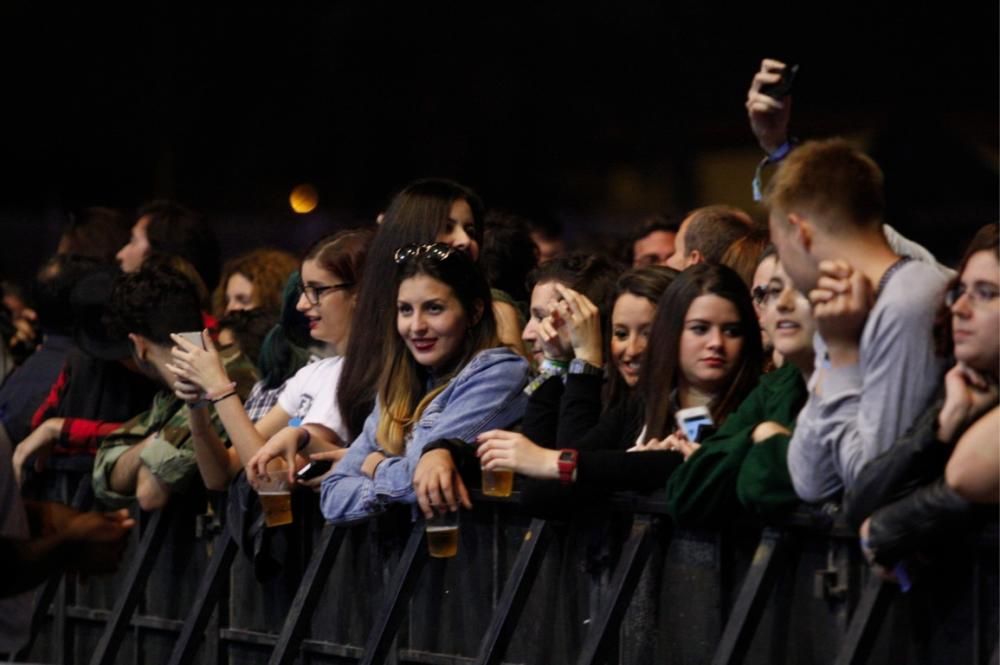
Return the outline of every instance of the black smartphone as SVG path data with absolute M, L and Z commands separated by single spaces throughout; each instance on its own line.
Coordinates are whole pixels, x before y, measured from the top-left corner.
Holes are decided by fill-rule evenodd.
M 763 85 L 760 87 L 759 92 L 778 100 L 788 96 L 791 92 L 797 73 L 799 65 L 797 64 L 787 66 L 782 70 L 780 79 L 777 83 Z
M 331 460 L 313 460 L 306 465 L 296 473 L 297 480 L 302 481 L 310 480 L 318 477 L 326 473 L 332 467 L 333 463 Z

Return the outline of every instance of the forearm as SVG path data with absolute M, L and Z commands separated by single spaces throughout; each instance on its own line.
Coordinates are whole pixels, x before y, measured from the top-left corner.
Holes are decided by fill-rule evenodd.
M 697 524 L 704 525 L 717 519 L 729 516 L 735 503 L 735 493 L 737 478 L 746 456 L 753 446 L 751 439 L 752 424 L 737 432 L 728 431 L 725 437 L 716 435 L 710 438 L 673 473 L 666 484 L 666 496 L 671 516 L 677 524 Z M 632 454 L 643 455 L 647 453 L 638 452 Z M 728 419 L 723 427 L 730 423 Z
M 308 432 L 309 438 L 305 446 L 301 447 L 300 452 L 304 455 L 311 455 L 316 453 L 325 452 L 345 447 L 343 443 L 337 435 L 333 431 L 326 427 L 317 423 L 306 423 L 300 427 Z
M 931 405 L 904 436 L 897 440 L 889 450 L 866 464 L 846 493 L 844 501 L 845 511 L 849 522 L 856 528 L 878 508 L 898 499 L 939 476 L 947 461 L 951 448 L 937 440 L 935 424 L 937 417 L 937 405 Z
M 234 468 L 230 454 L 222 440 L 217 433 L 209 415 L 208 406 L 193 409 L 189 410 L 189 423 L 191 431 L 195 459 L 201 476 L 206 488 L 211 490 L 222 491 L 228 486 L 230 480 L 239 468 Z
M 322 513 L 328 521 L 336 523 L 348 522 L 364 518 L 379 511 L 379 505 L 374 490 L 372 479 L 364 476 L 361 470 L 363 463 L 367 456 L 376 450 L 376 446 L 365 437 L 351 445 L 343 459 L 333 469 L 332 473 L 322 482 L 321 489 L 320 502 Z
M 581 485 L 611 491 L 619 490 L 650 491 L 664 486 L 673 470 L 683 462 L 683 458 L 679 453 L 671 451 L 627 452 L 615 450 L 592 450 L 579 452 L 576 482 Z
M 871 517 L 866 547 L 874 552 L 876 561 L 884 566 L 890 566 L 941 536 L 947 529 L 963 525 L 973 514 L 973 505 L 959 495 L 941 478 L 935 482 L 924 486 L 907 496 L 874 512 Z
M 80 454 L 95 455 L 103 439 L 122 426 L 122 422 L 112 422 L 75 418 L 52 419 L 61 422 L 60 430 L 57 435 L 55 452 L 63 455 Z
M 584 437 L 600 423 L 602 412 L 601 393 L 603 381 L 602 377 L 590 375 L 573 374 L 568 376 L 565 388 L 560 405 L 558 438 L 560 446 L 579 446 Z
M 528 400 L 523 418 L 521 430 L 529 439 L 544 447 L 555 447 L 558 435 L 560 401 L 564 388 L 561 377 L 553 376 L 537 387 Z
M 13 450 L 12 463 L 17 467 L 22 467 L 29 457 L 43 449 L 50 449 L 58 440 L 62 424 L 62 419 L 48 419 L 41 424 Z
M 266 443 L 266 433 L 260 432 L 248 416 L 238 395 L 234 395 L 215 404 L 216 412 L 225 429 L 233 448 L 237 454 L 240 466 L 245 466 L 249 461 Z
M 992 411 L 979 419 L 961 436 L 945 469 L 945 478 L 948 486 L 965 500 L 976 503 L 997 503 L 1000 498 L 1000 449 L 997 442 L 1000 438 L 1000 411 L 995 407 Z

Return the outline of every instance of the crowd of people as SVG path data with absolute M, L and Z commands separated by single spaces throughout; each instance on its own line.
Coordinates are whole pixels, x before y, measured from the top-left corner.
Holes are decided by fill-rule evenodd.
M 31 572 L 8 578 L 3 594 L 18 594 L 59 566 L 96 570 L 112 565 L 133 522 L 125 508 L 154 511 L 198 485 L 227 492 L 238 511 L 260 510 L 248 496 L 275 476 L 314 490 L 325 520 L 338 524 L 367 519 L 395 503 L 413 504 L 415 516 L 471 508 L 468 467 L 514 471 L 527 509 L 559 514 L 604 499 L 614 491 L 662 492 L 677 525 L 723 527 L 744 514 L 774 520 L 804 502 L 842 504 L 868 559 L 890 578 L 927 553 L 946 529 L 964 528 L 1000 500 L 1000 411 L 997 406 L 1000 353 L 1000 240 L 996 223 L 981 227 L 956 272 L 885 223 L 883 173 L 871 158 L 841 139 L 795 142 L 788 133 L 790 98 L 766 94 L 786 66 L 765 59 L 748 92 L 747 111 L 771 175 L 761 191 L 768 224 L 721 203 L 690 211 L 678 226 L 654 214 L 636 232 L 628 269 L 616 257 L 569 252 L 523 217 L 487 209 L 474 191 L 448 179 L 421 179 L 397 192 L 372 227 L 342 231 L 318 240 L 299 260 L 284 251 L 261 248 L 223 264 L 209 228 L 199 215 L 175 203 L 153 202 L 129 221 L 106 209 L 90 209 L 66 232 L 57 255 L 41 268 L 31 300 L 40 336 L 0 386 L 2 559 Z M 21 488 L 59 456 L 90 457 L 98 513 L 20 499 Z M 331 463 L 326 473 L 300 482 L 297 471 L 313 462 Z M 0 634 L 12 635 L 23 616 L 4 612 Z M 24 342 L 23 325 L 9 327 L 10 349 Z

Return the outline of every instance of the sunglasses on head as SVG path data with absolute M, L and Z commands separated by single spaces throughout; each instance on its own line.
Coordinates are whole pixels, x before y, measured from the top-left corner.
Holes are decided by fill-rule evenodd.
M 416 243 L 405 245 L 396 250 L 393 257 L 396 264 L 401 264 L 418 257 L 426 255 L 435 260 L 441 261 L 449 257 L 457 250 L 453 247 L 444 243 L 435 242 L 435 243 L 420 244 Z

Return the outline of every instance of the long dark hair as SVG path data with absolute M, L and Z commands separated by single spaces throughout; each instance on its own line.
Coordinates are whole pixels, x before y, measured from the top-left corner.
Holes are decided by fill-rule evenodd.
M 614 306 L 622 295 L 629 294 L 646 299 L 656 305 L 665 291 L 679 274 L 675 269 L 659 266 L 646 266 L 631 269 L 622 274 L 616 282 L 614 291 L 608 305 L 609 319 L 613 316 Z M 632 390 L 618 372 L 612 368 L 609 374 L 606 392 L 605 410 L 617 404 L 630 395 Z M 607 358 L 611 359 L 610 348 L 611 337 L 614 333 L 612 320 L 610 334 L 606 336 L 605 353 Z
M 441 179 L 426 179 L 413 182 L 393 197 L 370 247 L 355 312 L 356 320 L 364 322 L 369 334 L 350 335 L 337 394 L 338 405 L 352 439 L 360 434 L 365 420 L 374 406 L 377 385 L 382 368 L 379 362 L 386 339 L 384 331 L 390 331 L 394 318 L 396 292 L 384 287 L 394 282 L 396 267 L 392 257 L 396 249 L 407 244 L 433 242 L 448 222 L 452 204 L 461 199 L 469 203 L 475 222 L 475 237 L 481 242 L 483 231 L 483 206 L 478 196 L 470 189 L 453 181 Z
M 435 387 L 427 392 L 429 370 L 417 363 L 399 334 L 393 316 L 386 331 L 380 365 L 382 369 L 378 384 L 378 393 L 382 408 L 376 435 L 379 443 L 384 449 L 394 454 L 402 453 L 407 432 L 420 418 L 425 407 L 476 354 L 483 350 L 500 346 L 489 285 L 478 266 L 462 252 L 436 242 L 435 244 L 412 247 L 416 252 L 398 264 L 393 293 L 397 295 L 402 281 L 423 274 L 448 286 L 460 303 L 468 321 L 461 355 L 452 362 L 443 374 L 434 376 Z
M 675 414 L 674 391 L 678 386 L 680 377 L 679 348 L 687 312 L 694 300 L 702 295 L 715 295 L 730 301 L 736 309 L 739 316 L 743 342 L 740 357 L 734 369 L 728 386 L 712 400 L 709 408 L 716 425 L 721 425 L 725 419 L 743 400 L 756 384 L 761 373 L 762 351 L 759 326 L 746 285 L 737 273 L 722 265 L 696 264 L 683 271 L 666 290 L 660 300 L 641 371 L 639 388 L 645 403 L 646 439 L 662 438 L 675 430 L 674 418 Z

